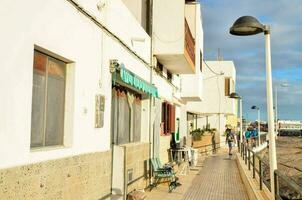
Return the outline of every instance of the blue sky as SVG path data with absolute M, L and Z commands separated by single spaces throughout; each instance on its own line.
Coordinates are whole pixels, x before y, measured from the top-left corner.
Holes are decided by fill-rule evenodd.
M 201 0 L 204 35 L 204 50 L 205 60 L 215 60 L 217 57 L 218 47 L 224 60 L 233 60 L 235 64 L 237 72 L 237 85 L 236 91 L 243 96 L 243 101 L 244 117 L 250 120 L 255 120 L 257 116 L 255 111 L 250 109 L 251 105 L 256 105 L 260 107 L 262 116 L 266 121 L 267 114 L 266 110 L 265 53 L 264 35 L 260 34 L 252 36 L 241 37 L 230 35 L 229 30 L 235 20 L 241 16 L 248 15 L 256 17 L 260 22 L 271 26 L 271 45 L 273 80 L 274 87 L 285 81 L 290 86 L 286 88 L 278 87 L 278 119 L 295 119 L 302 120 L 302 19 L 301 15 L 302 11 L 302 0 L 245 0 L 241 1 L 235 0 Z

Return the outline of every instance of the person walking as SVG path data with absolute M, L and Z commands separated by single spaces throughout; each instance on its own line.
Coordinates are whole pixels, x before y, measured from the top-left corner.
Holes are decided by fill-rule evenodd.
M 211 138 L 212 146 L 212 150 L 213 154 L 216 153 L 216 143 L 215 136 L 215 132 L 210 133 L 212 134 Z
M 231 152 L 232 150 L 233 143 L 235 139 L 234 135 L 232 131 L 228 126 L 225 132 L 226 132 L 226 142 L 228 145 L 229 151 L 229 155 L 233 155 L 232 154 Z

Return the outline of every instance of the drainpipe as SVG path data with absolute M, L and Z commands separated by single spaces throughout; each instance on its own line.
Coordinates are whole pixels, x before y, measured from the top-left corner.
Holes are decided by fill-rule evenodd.
M 123 162 L 124 168 L 124 194 L 123 196 L 124 200 L 128 199 L 127 198 L 127 194 L 128 186 L 127 179 L 128 175 L 127 177 L 126 162 L 126 157 L 127 159 L 126 152 L 126 146 L 123 146 L 124 152 L 124 164 Z
M 151 39 L 150 46 L 150 84 L 154 83 L 153 82 L 153 33 L 152 35 L 153 31 L 153 0 L 149 0 L 149 34 Z M 153 124 L 151 120 L 152 114 L 152 95 L 150 95 L 149 100 L 149 156 L 151 159 L 154 155 L 154 140 L 153 131 L 154 131 L 152 127 Z M 151 180 L 152 174 L 150 160 L 149 162 L 149 185 L 151 185 Z

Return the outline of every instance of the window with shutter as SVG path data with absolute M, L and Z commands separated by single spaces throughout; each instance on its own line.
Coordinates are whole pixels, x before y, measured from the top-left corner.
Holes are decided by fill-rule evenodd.
M 166 102 L 163 102 L 162 105 L 162 115 L 161 134 L 168 135 L 175 131 L 175 106 Z
M 227 78 L 226 76 L 225 81 L 225 96 L 229 96 L 230 94 L 230 78 Z

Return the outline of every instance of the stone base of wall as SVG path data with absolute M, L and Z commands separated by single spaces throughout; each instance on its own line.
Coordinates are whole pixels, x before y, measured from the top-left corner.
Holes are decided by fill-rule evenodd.
M 30 200 L 53 199 L 82 200 L 89 199 L 96 200 L 110 194 L 111 186 L 111 151 L 107 151 L 105 152 L 101 152 L 86 154 L 43 162 L 6 169 L 0 170 L 0 200 L 17 200 L 15 199 Z
M 149 153 L 149 144 L 147 143 L 132 143 L 126 145 L 126 173 L 127 173 L 125 178 L 128 183 L 127 190 L 127 194 L 135 189 L 143 189 L 147 187 L 149 183 L 148 179 L 149 161 L 150 158 Z M 128 172 L 129 172 L 132 171 L 132 177 L 128 177 Z M 131 178 L 133 180 L 128 180 Z

